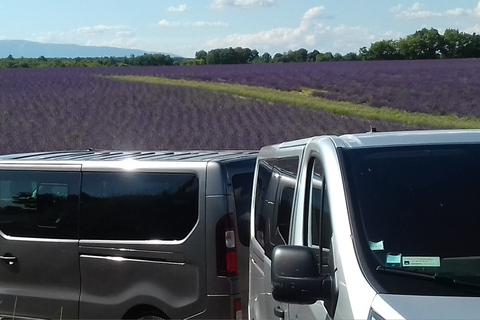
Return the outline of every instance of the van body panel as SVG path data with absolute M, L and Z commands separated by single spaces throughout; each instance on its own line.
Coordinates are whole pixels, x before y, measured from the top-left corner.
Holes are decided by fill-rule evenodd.
M 238 291 L 234 291 L 240 293 L 242 311 L 241 319 L 246 319 L 248 315 L 248 303 L 249 285 L 248 281 L 249 269 L 250 222 L 251 213 L 250 209 L 253 192 L 253 176 L 256 159 L 256 155 L 247 161 L 238 162 L 228 161 L 224 163 L 227 178 L 223 179 L 229 183 L 227 187 L 228 193 L 227 199 L 228 213 L 234 213 L 236 230 L 235 235 L 237 257 L 238 275 L 237 279 L 231 278 L 231 282 L 236 282 L 236 284 L 232 284 L 232 288 L 238 287 Z M 239 297 L 235 296 L 236 300 Z
M 209 162 L 206 167 L 207 173 L 205 182 L 206 184 L 205 190 L 205 194 L 209 196 L 216 195 L 226 195 L 228 192 L 228 186 L 230 182 L 226 177 L 228 177 L 228 173 L 226 170 L 225 165 L 213 162 Z
M 12 238 L 6 239 L 2 233 L 0 237 L 0 245 L 2 256 L 10 254 L 16 257 L 17 261 L 11 265 L 5 262 L 0 262 L 0 308 L 0 314 L 6 318 L 14 316 L 21 317 L 30 317 L 34 315 L 39 318 L 49 318 L 53 316 L 68 318 L 78 318 L 78 302 L 80 291 L 80 278 L 78 260 L 78 242 L 65 240 L 61 241 L 44 241 L 26 240 L 19 238 Z
M 268 163 L 268 159 L 296 159 L 297 163 L 301 163 L 303 148 L 296 143 L 293 147 L 283 149 L 272 147 L 267 147 L 263 149 L 261 155 L 257 159 L 257 168 L 262 162 L 266 162 L 265 166 L 269 176 L 268 186 L 260 185 L 261 177 L 256 169 L 253 185 L 253 189 L 256 193 L 256 196 L 252 197 L 252 202 L 251 213 L 255 212 L 256 208 L 262 207 L 262 213 L 260 218 L 265 225 L 264 231 L 260 231 L 255 221 L 259 215 L 258 213 L 251 219 L 250 230 L 250 258 L 249 281 L 249 319 L 269 319 L 277 317 L 275 313 L 277 309 L 277 314 L 288 315 L 288 305 L 274 300 L 271 294 L 271 261 L 265 249 L 271 250 L 270 238 L 279 231 L 272 225 L 278 225 L 278 218 L 277 214 L 281 205 L 283 193 L 287 188 L 292 190 L 290 202 L 294 199 L 296 195 L 293 191 L 295 186 L 295 179 L 290 178 L 282 170 L 281 165 L 277 171 L 274 166 Z M 289 239 L 290 230 L 286 230 L 284 236 Z M 263 237 L 265 243 L 259 243 Z M 261 189 L 269 188 L 262 192 Z M 260 197 L 259 193 L 265 194 Z M 288 210 L 295 210 L 291 208 Z
M 443 320 L 452 319 L 478 319 L 480 312 L 480 298 L 472 297 L 451 297 L 429 296 L 399 295 L 382 294 L 378 294 L 375 298 L 372 304 L 372 309 L 385 320 L 394 319 L 439 319 Z
M 133 161 L 125 160 L 123 161 L 101 161 L 103 162 L 95 161 L 82 163 L 82 171 L 85 172 L 149 172 L 153 173 L 160 172 L 168 173 L 185 172 L 189 171 L 194 172 L 205 172 L 206 162 L 181 162 L 177 163 L 169 161 L 157 162 L 153 162 Z
M 78 241 L 75 229 L 69 226 L 77 221 L 75 213 L 80 185 L 80 165 L 61 165 L 57 167 L 43 164 L 39 166 L 32 164 L 8 164 L 0 166 L 0 212 L 2 219 L 0 226 L 0 290 L 0 314 L 4 317 L 31 317 L 46 318 L 57 317 L 74 318 L 78 317 L 78 302 L 80 291 L 80 280 L 78 250 Z M 43 198 L 54 194 L 41 192 L 40 188 L 54 187 L 54 182 L 58 182 L 57 191 L 66 192 L 56 200 Z M 4 260 L 9 257 L 15 260 Z
M 0 271 L 0 315 L 4 318 L 87 318 L 106 319 L 135 318 L 146 315 L 174 318 L 219 319 L 246 317 L 248 281 L 248 244 L 237 223 L 249 220 L 249 210 L 244 210 L 246 200 L 249 208 L 253 173 L 257 153 L 248 151 L 85 151 L 42 152 L 0 156 L 0 246 L 15 253 L 15 262 L 9 267 L 9 252 L 3 252 Z M 52 239 L 37 238 L 26 231 L 19 237 L 1 233 L 3 225 L 11 224 L 2 208 L 12 203 L 12 198 L 3 201 L 2 195 L 9 185 L 9 176 L 18 171 L 26 172 L 24 177 L 35 176 L 37 171 L 49 175 L 76 175 L 77 194 L 68 197 L 75 206 L 71 213 L 75 217 L 76 233 L 72 238 Z M 217 272 L 217 247 L 216 226 L 226 217 L 231 222 L 228 226 L 235 235 L 235 248 L 238 259 L 238 273 L 234 276 L 219 276 Z M 157 215 L 153 210 L 159 210 L 162 218 L 169 212 L 168 218 L 159 225 Z M 66 185 L 47 185 L 63 193 Z M 198 206 L 193 221 L 191 213 L 193 205 Z M 196 189 L 199 193 L 194 200 L 191 196 Z M 223 245 L 232 245 L 224 239 Z
M 202 275 L 203 267 L 191 262 L 179 263 L 153 260 L 146 258 L 108 258 L 96 256 L 91 256 L 83 254 L 80 258 L 80 265 L 82 272 L 82 293 L 80 301 L 80 318 L 84 319 L 93 318 L 104 318 L 121 317 L 130 308 L 134 306 L 139 296 L 148 296 L 148 299 L 144 298 L 142 303 L 156 306 L 165 313 L 175 318 L 185 318 L 192 314 L 203 312 L 206 308 L 207 297 L 200 293 L 205 291 L 205 279 Z
M 478 220 L 480 164 L 480 130 L 427 130 L 419 131 L 354 134 L 350 135 L 314 137 L 265 147 L 260 150 L 255 172 L 255 184 L 262 169 L 263 159 L 278 161 L 284 150 L 301 148 L 303 153 L 299 172 L 296 178 L 295 196 L 291 216 L 289 243 L 271 258 L 253 233 L 259 229 L 256 218 L 251 220 L 251 299 L 270 294 L 267 284 L 261 285 L 257 281 L 271 281 L 267 274 L 275 271 L 275 283 L 270 283 L 278 300 L 290 302 L 276 302 L 275 317 L 288 319 L 478 319 L 480 292 L 478 271 L 480 252 L 474 242 L 478 234 Z M 307 251 L 295 250 L 294 246 L 308 247 L 311 263 L 304 273 L 300 267 L 282 269 L 287 263 L 285 252 L 298 253 Z M 268 299 L 249 301 L 249 319 L 273 318 Z M 259 200 L 258 196 L 252 200 L 252 216 L 257 216 L 255 202 Z M 310 302 L 317 299 L 314 304 L 296 304 L 305 301 Z M 449 241 L 441 241 L 445 234 L 449 235 Z M 287 289 L 292 284 L 296 284 L 290 293 Z M 299 295 L 300 291 L 306 293 L 303 300 Z M 280 276 L 283 269 L 289 274 Z M 314 269 L 318 264 L 318 274 Z
M 356 318 L 354 315 L 368 313 L 368 308 L 376 293 L 367 281 L 362 273 L 354 247 L 351 223 L 350 223 L 344 182 L 345 178 L 341 170 L 336 148 L 332 139 L 325 137 L 313 138 L 305 149 L 305 159 L 312 157 L 316 157 L 323 163 L 325 171 L 325 181 L 328 188 L 326 194 L 332 214 L 331 217 L 333 237 L 332 238 L 332 249 L 335 256 L 336 275 L 336 279 L 339 291 L 338 306 L 334 315 L 340 319 Z M 303 172 L 306 172 L 307 167 L 303 167 Z M 306 185 L 306 180 L 300 184 Z M 303 212 L 299 207 L 297 212 Z
M 218 275 L 217 267 L 216 244 L 215 237 L 213 236 L 207 239 L 206 246 L 209 248 L 216 248 L 213 250 L 207 250 L 206 255 L 206 261 L 207 267 L 206 272 L 207 278 L 217 279 L 217 281 L 207 282 L 207 294 L 210 295 L 233 294 L 239 292 L 232 288 L 232 279 L 228 277 Z M 206 216 L 206 233 L 209 234 L 215 235 L 217 223 L 227 211 L 226 195 L 210 195 L 206 197 L 206 212 L 210 212 L 211 214 Z M 213 213 L 224 213 L 219 216 Z
M 83 319 L 110 317 L 114 314 L 122 315 L 134 306 L 132 300 L 139 295 L 148 295 L 142 292 L 147 292 L 155 306 L 171 318 L 184 318 L 190 315 L 204 312 L 207 306 L 206 288 L 205 237 L 205 184 L 199 184 L 198 195 L 197 221 L 191 230 L 185 238 L 172 241 L 166 240 L 104 240 L 80 239 L 80 267 L 82 283 L 79 312 L 79 317 Z M 155 175 L 157 171 L 165 174 L 170 172 L 175 175 L 194 174 L 199 181 L 205 181 L 205 163 L 197 171 L 193 165 L 189 168 L 172 170 L 172 166 L 165 168 L 158 166 L 155 172 L 145 171 Z M 114 167 L 110 167 L 106 177 L 126 174 Z M 136 165 L 134 171 L 138 174 L 145 174 L 144 168 L 139 169 Z M 98 172 L 98 167 L 90 168 L 84 172 Z M 88 175 L 83 179 L 93 178 L 97 177 Z

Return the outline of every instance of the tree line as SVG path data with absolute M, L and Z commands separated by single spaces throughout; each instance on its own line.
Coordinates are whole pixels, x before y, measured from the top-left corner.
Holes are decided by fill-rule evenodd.
M 169 55 L 159 54 L 146 54 L 137 56 L 133 55 L 129 57 L 111 57 L 89 58 L 48 58 L 41 56 L 38 58 L 14 58 L 11 54 L 6 58 L 0 60 L 0 68 L 46 68 L 77 67 L 101 67 L 124 66 L 161 66 L 178 64 L 183 58 L 177 57 L 173 58 Z
M 424 28 L 408 36 L 397 40 L 382 40 L 371 44 L 370 48 L 362 47 L 359 52 L 359 56 L 361 60 L 402 60 L 425 59 L 441 59 L 464 58 L 480 58 L 480 35 L 460 32 L 456 29 L 446 29 L 443 35 L 439 33 L 437 29 L 432 28 L 430 29 Z
M 259 56 L 258 51 L 245 48 L 237 48 L 215 49 L 208 52 L 202 50 L 196 53 L 195 59 L 182 61 L 183 64 L 225 64 L 248 63 L 271 63 L 294 62 L 307 62 L 377 60 L 398 60 L 431 59 L 474 58 L 480 58 L 480 35 L 461 32 L 456 29 L 446 29 L 443 35 L 433 28 L 429 29 L 424 28 L 404 38 L 377 41 L 371 44 L 369 48 L 361 47 L 358 53 L 352 52 L 345 54 L 327 52 L 322 53 L 317 50 L 309 52 L 303 48 L 293 51 L 278 53 L 272 56 L 268 53 Z
M 10 55 L 6 58 L 0 60 L 0 68 L 37 68 L 60 67 L 99 67 L 122 66 L 154 66 L 177 65 L 202 65 L 272 63 L 303 62 L 386 60 L 441 59 L 470 58 L 480 58 L 480 35 L 461 32 L 456 29 L 446 29 L 444 33 L 440 34 L 437 29 L 430 29 L 424 28 L 404 38 L 377 41 L 371 44 L 369 48 L 365 47 L 360 48 L 358 53 L 350 52 L 344 55 L 338 53 L 326 52 L 322 53 L 317 50 L 309 51 L 302 48 L 272 55 L 267 52 L 260 55 L 256 49 L 237 47 L 214 49 L 209 51 L 201 50 L 195 53 L 195 59 L 190 59 L 178 57 L 173 58 L 169 55 L 159 54 L 146 54 L 137 56 L 123 57 L 81 58 L 46 58 L 42 56 L 36 59 L 28 58 L 15 58 Z

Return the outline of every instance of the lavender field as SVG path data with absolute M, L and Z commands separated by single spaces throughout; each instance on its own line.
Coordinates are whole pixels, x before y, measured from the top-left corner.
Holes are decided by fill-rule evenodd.
M 451 59 L 447 60 L 359 61 L 349 62 L 313 63 L 266 64 L 258 65 L 217 65 L 178 68 L 166 67 L 149 72 L 144 71 L 145 75 L 153 75 L 181 79 L 234 83 L 272 88 L 282 90 L 298 90 L 303 87 L 317 89 L 317 95 L 330 99 L 346 101 L 378 107 L 389 107 L 411 111 L 442 115 L 451 114 L 480 117 L 480 110 L 478 106 L 480 90 L 480 59 Z
M 90 148 L 107 149 L 257 149 L 264 145 L 321 134 L 338 134 L 368 131 L 371 125 L 382 131 L 417 129 L 396 123 L 376 121 L 338 115 L 279 103 L 275 104 L 197 89 L 124 82 L 107 79 L 101 75 L 144 75 L 245 84 L 287 90 L 298 90 L 303 87 L 314 88 L 316 94 L 331 99 L 350 101 L 374 106 L 388 106 L 401 109 L 437 114 L 455 113 L 460 116 L 480 116 L 477 106 L 480 61 L 474 60 L 445 60 L 441 61 L 409 61 L 283 64 L 180 67 L 181 66 L 159 67 L 31 69 L 0 69 L 0 153 Z

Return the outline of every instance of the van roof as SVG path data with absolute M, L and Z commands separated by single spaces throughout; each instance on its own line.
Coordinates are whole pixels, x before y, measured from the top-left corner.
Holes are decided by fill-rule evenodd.
M 128 151 L 106 150 L 75 150 L 71 151 L 56 151 L 0 155 L 0 161 L 80 161 L 120 161 L 127 160 L 150 161 L 171 161 L 194 162 L 217 161 L 223 161 L 245 159 L 255 157 L 259 151 L 239 150 L 209 150 L 187 151 Z
M 480 130 L 455 129 L 453 130 L 428 130 L 406 131 L 378 132 L 371 132 L 365 133 L 344 135 L 332 138 L 337 147 L 353 148 L 372 147 L 394 146 L 409 145 L 442 144 L 469 143 L 480 143 Z
M 354 148 L 377 147 L 391 146 L 414 145 L 468 143 L 480 143 L 480 129 L 452 129 L 450 130 L 423 130 L 401 131 L 377 132 L 372 132 L 351 134 L 339 135 L 341 136 L 328 135 L 318 136 L 280 143 L 275 145 L 263 147 L 262 154 L 271 152 L 277 149 L 281 149 L 295 147 L 302 147 L 313 141 L 318 141 L 326 139 L 330 139 L 337 148 Z

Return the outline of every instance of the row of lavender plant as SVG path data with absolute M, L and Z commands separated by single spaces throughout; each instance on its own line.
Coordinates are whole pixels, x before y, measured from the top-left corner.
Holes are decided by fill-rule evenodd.
M 393 130 L 412 129 L 403 125 L 328 114 L 323 112 L 278 103 L 274 104 L 196 89 L 123 82 L 110 80 L 97 75 L 116 74 L 161 75 L 177 76 L 188 70 L 180 67 L 162 68 L 150 68 L 84 69 L 0 69 L 0 153 L 5 153 L 87 148 L 140 150 L 157 149 L 257 149 L 264 145 L 321 134 L 338 134 L 368 131 L 371 124 L 381 130 Z M 198 72 L 203 69 L 190 68 Z
M 480 60 L 476 59 L 463 60 L 457 59 L 444 60 L 386 61 L 366 61 L 323 63 L 298 63 L 247 65 L 214 65 L 190 67 L 167 67 L 136 69 L 109 69 L 107 73 L 122 74 L 141 74 L 206 81 L 224 82 L 267 87 L 282 90 L 299 90 L 303 87 L 316 89 L 316 95 L 335 100 L 340 100 L 369 105 L 375 107 L 388 107 L 415 112 L 420 112 L 440 115 L 455 114 L 462 117 L 469 116 L 480 117 L 479 98 Z

